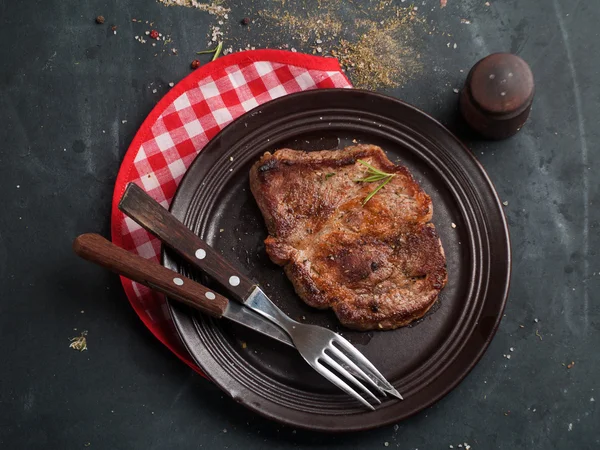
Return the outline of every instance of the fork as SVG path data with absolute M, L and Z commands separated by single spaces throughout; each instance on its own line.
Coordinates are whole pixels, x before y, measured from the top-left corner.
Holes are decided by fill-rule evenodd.
M 119 204 L 119 209 L 145 229 L 156 236 L 189 263 L 203 271 L 224 288 L 238 301 L 279 326 L 289 335 L 300 354 L 311 367 L 336 386 L 360 402 L 369 409 L 375 410 L 367 398 L 380 405 L 381 401 L 366 385 L 375 392 L 384 395 L 388 394 L 402 400 L 402 396 L 385 378 L 367 358 L 363 355 L 348 341 L 338 334 L 325 328 L 297 322 L 290 318 L 273 303 L 257 284 L 243 274 L 134 183 L 129 184 Z

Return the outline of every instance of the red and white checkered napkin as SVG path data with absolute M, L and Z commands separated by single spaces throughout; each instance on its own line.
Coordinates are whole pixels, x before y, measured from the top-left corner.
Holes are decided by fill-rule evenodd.
M 215 135 L 235 118 L 265 102 L 294 92 L 322 88 L 349 88 L 351 84 L 341 71 L 337 60 L 277 50 L 258 50 L 238 53 L 223 57 L 196 70 L 173 88 L 157 105 L 143 123 L 127 152 L 119 172 L 114 192 L 111 222 L 113 243 L 149 259 L 159 261 L 161 245 L 159 241 L 118 210 L 118 204 L 128 183 L 134 181 L 163 206 L 168 207 L 185 172 L 196 156 Z M 127 296 L 138 315 L 155 336 L 189 366 L 201 373 L 180 341 L 168 312 L 164 297 L 139 284 L 122 277 L 122 282 Z

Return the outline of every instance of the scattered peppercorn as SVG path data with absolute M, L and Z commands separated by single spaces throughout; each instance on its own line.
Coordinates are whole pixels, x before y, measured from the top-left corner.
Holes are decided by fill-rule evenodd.
M 198 60 L 193 60 L 191 64 L 191 68 L 195 70 L 196 69 L 200 66 L 200 61 Z
M 114 24 L 111 28 L 111 29 L 114 33 L 117 29 L 117 26 L 115 25 Z
M 157 39 L 159 36 L 159 32 L 155 30 L 151 30 L 149 36 L 153 39 Z
M 96 17 L 96 23 L 99 24 L 104 24 L 105 20 L 104 16 L 100 15 Z
M 243 24 L 241 25 L 246 25 L 250 24 L 250 18 L 246 17 L 244 18 L 243 18 L 241 22 Z

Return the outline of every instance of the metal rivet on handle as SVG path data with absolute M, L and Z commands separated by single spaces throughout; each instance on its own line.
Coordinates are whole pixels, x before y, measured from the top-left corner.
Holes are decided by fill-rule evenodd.
M 177 277 L 173 279 L 173 283 L 178 286 L 182 286 L 184 283 L 184 281 L 180 278 Z
M 230 285 L 234 286 L 238 286 L 240 283 L 240 278 L 236 276 L 231 276 L 229 279 L 229 281 Z
M 195 255 L 197 259 L 204 259 L 206 256 L 206 251 L 203 249 L 198 249 L 197 251 L 196 249 Z
M 214 293 L 210 292 L 206 292 L 205 294 L 206 298 L 211 299 L 209 300 L 214 300 L 216 297 Z

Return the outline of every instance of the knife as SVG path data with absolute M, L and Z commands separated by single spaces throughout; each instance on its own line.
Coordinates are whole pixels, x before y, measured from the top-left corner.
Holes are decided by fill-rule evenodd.
M 127 251 L 117 246 L 98 234 L 88 233 L 79 236 L 74 240 L 73 248 L 76 254 L 85 259 L 95 263 L 159 292 L 164 294 L 170 298 L 181 302 L 215 318 L 225 318 L 269 337 L 289 346 L 294 347 L 290 338 L 282 329 L 250 309 L 228 299 L 214 291 L 180 274 L 151 261 Z

